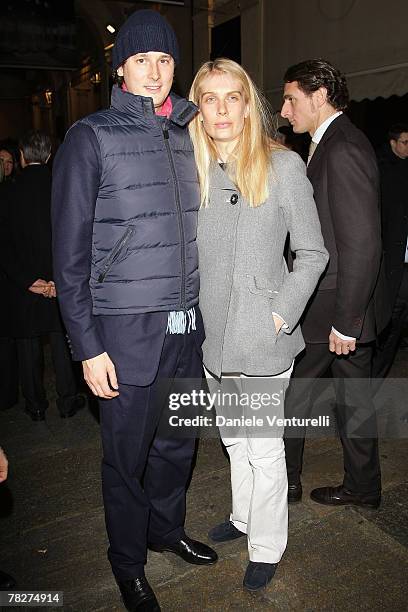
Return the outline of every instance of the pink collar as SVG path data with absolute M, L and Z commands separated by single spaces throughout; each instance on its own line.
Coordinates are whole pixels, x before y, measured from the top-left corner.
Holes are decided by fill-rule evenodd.
M 162 109 L 156 110 L 156 114 L 162 116 L 169 118 L 172 112 L 173 108 L 172 102 L 170 96 L 168 96 L 165 101 L 161 108 Z
M 156 110 L 156 114 L 160 116 L 165 116 L 165 117 L 169 118 L 172 112 L 173 108 L 172 102 L 170 96 L 168 96 L 165 101 L 161 108 L 158 110 Z M 121 89 L 126 92 L 128 91 L 126 84 L 123 82 Z

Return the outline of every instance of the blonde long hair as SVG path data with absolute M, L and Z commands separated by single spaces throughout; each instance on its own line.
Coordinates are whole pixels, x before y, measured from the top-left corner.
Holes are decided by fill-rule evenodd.
M 266 103 L 248 74 L 241 66 L 232 60 L 225 58 L 218 59 L 204 63 L 196 74 L 190 90 L 189 97 L 199 108 L 202 94 L 202 83 L 207 76 L 214 73 L 228 74 L 239 81 L 242 85 L 245 101 L 248 105 L 249 110 L 240 139 L 232 154 L 232 164 L 228 164 L 228 170 L 232 173 L 231 177 L 239 190 L 251 207 L 256 207 L 265 202 L 268 196 L 268 178 L 270 166 L 271 152 L 272 148 L 283 148 L 278 144 L 273 142 L 270 136 L 271 130 L 271 114 Z M 190 135 L 193 143 L 201 191 L 201 206 L 207 206 L 209 201 L 209 170 L 212 160 L 217 160 L 218 156 L 216 146 L 205 130 L 203 124 L 198 115 L 189 124 Z

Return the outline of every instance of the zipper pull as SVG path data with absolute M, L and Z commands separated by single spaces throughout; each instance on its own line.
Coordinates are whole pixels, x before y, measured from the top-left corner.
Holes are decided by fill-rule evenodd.
M 163 122 L 163 129 L 164 139 L 167 140 L 169 139 L 168 122 L 168 120 L 165 120 L 164 124 Z

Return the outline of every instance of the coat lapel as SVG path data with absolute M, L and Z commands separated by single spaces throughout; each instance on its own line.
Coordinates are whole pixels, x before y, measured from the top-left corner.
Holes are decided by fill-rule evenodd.
M 229 189 L 237 191 L 237 187 L 235 185 L 229 177 L 226 171 L 221 168 L 219 164 L 215 161 L 213 161 L 210 166 L 211 184 L 211 188 L 220 189 Z
M 307 173 L 308 179 L 315 175 L 320 165 L 320 161 L 324 154 L 327 141 L 332 137 L 339 128 L 344 121 L 348 122 L 348 118 L 343 114 L 337 117 L 328 127 L 324 133 L 321 140 L 318 145 L 307 167 Z

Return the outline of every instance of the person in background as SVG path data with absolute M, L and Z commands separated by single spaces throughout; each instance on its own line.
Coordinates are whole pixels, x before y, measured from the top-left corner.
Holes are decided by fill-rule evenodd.
M 330 366 L 337 388 L 336 418 L 343 450 L 345 472 L 342 484 L 312 489 L 311 498 L 318 503 L 328 505 L 352 504 L 377 508 L 381 498 L 381 475 L 375 414 L 371 397 L 370 380 L 373 350 L 377 334 L 387 325 L 390 313 L 383 269 L 379 201 L 379 179 L 375 154 L 366 136 L 352 124 L 344 113 L 349 99 L 345 77 L 327 61 L 316 59 L 302 62 L 289 68 L 284 75 L 284 94 L 281 115 L 290 121 L 295 133 L 309 133 L 311 137 L 307 174 L 312 184 L 326 248 L 330 255 L 330 261 L 306 310 L 301 323 L 307 347 L 295 364 L 294 378 L 316 379 L 323 376 Z M 289 502 L 300 501 L 302 494 L 301 475 L 303 460 L 304 437 L 285 436 L 285 445 L 289 484 Z M 286 402 L 287 417 L 305 415 L 309 413 L 313 384 L 307 387 L 293 385 Z M 348 382 L 356 377 L 361 381 L 358 385 Z
M 217 555 L 209 546 L 188 537 L 185 532 L 186 488 L 191 472 L 196 439 L 178 439 L 158 434 L 157 427 L 171 391 L 180 379 L 201 379 L 203 327 L 198 304 L 199 283 L 196 232 L 199 197 L 194 156 L 186 125 L 198 111 L 192 103 L 170 93 L 179 53 L 176 35 L 167 21 L 155 10 L 134 11 L 117 34 L 112 56 L 113 66 L 123 84 L 113 86 L 111 107 L 78 121 L 68 132 L 54 162 L 53 203 L 54 257 L 57 290 L 75 360 L 82 360 L 86 383 L 99 400 L 103 449 L 102 482 L 109 547 L 108 556 L 127 610 L 160 610 L 159 603 L 146 578 L 147 547 L 158 552 L 170 551 L 191 564 L 206 565 L 217 562 Z
M 198 71 L 191 88 L 190 99 L 199 106 L 200 114 L 190 125 L 201 189 L 201 208 L 199 212 L 198 237 L 200 272 L 200 302 L 206 334 L 203 350 L 203 361 L 208 375 L 220 379 L 230 376 L 246 379 L 259 376 L 270 378 L 272 387 L 280 380 L 279 392 L 283 393 L 290 377 L 294 359 L 304 346 L 299 319 L 327 263 L 328 256 L 324 246 L 311 186 L 306 177 L 305 166 L 299 156 L 271 141 L 266 108 L 248 74 L 234 61 L 222 58 L 204 64 Z M 267 430 L 263 437 L 249 435 L 223 438 L 231 462 L 232 511 L 229 520 L 214 527 L 208 534 L 212 541 L 219 543 L 245 536 L 248 542 L 249 560 L 243 582 L 244 589 L 255 591 L 265 588 L 274 574 L 287 544 L 287 482 L 282 435 Z M 284 247 L 289 232 L 291 248 L 297 255 L 293 272 L 289 274 L 284 257 Z
M 8 242 L 7 219 L 6 194 L 8 187 L 12 184 L 11 181 L 5 181 L 5 166 L 0 150 L 0 250 L 1 254 L 0 261 L 0 282 L 3 288 L 2 297 L 0 301 L 0 385 L 1 391 L 0 406 L 0 410 L 6 410 L 14 406 L 18 401 L 19 390 L 18 379 L 18 372 L 17 349 L 15 339 L 10 336 L 11 305 L 10 298 L 10 292 L 5 290 L 9 283 L 7 275 L 2 262 L 4 262 L 6 246 Z M 2 152 L 9 154 L 6 150 Z
M 0 570 L 0 591 L 13 590 L 16 586 L 16 582 L 14 578 L 10 575 Z M 8 476 L 8 461 L 4 451 L 0 446 L 0 485 L 5 482 Z
M 393 363 L 408 315 L 408 124 L 401 123 L 391 126 L 388 132 L 388 143 L 379 151 L 378 158 L 380 175 L 381 197 L 382 235 L 386 275 L 392 312 L 391 322 L 380 338 L 376 350 L 373 362 L 373 376 L 382 379 L 387 375 Z M 376 387 L 375 380 L 372 386 Z
M 10 181 L 14 179 L 17 173 L 17 166 L 18 166 L 13 147 L 4 140 L 0 145 L 0 159 L 2 162 L 4 170 L 4 181 Z
M 44 369 L 43 340 L 46 335 L 49 339 L 56 379 L 57 405 L 61 418 L 72 417 L 84 404 L 84 398 L 78 394 L 77 385 L 55 294 L 52 265 L 50 204 L 51 200 L 51 175 L 47 165 L 51 152 L 51 141 L 45 133 L 31 130 L 19 141 L 22 171 L 6 191 L 5 204 L 7 211 L 6 229 L 8 236 L 3 264 L 10 282 L 7 286 L 12 306 L 10 321 L 10 333 L 16 338 L 18 354 L 19 374 L 27 414 L 35 421 L 44 420 L 48 403 L 43 381 Z

